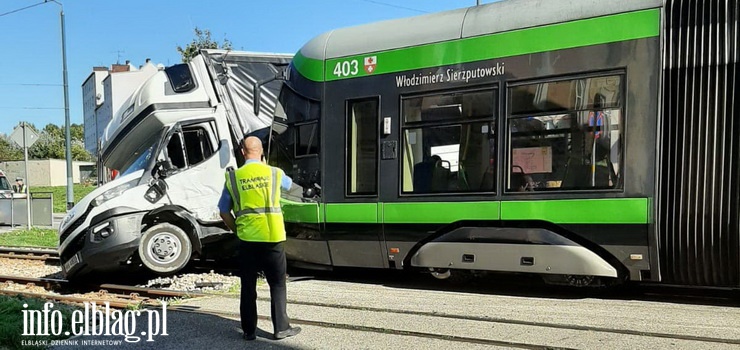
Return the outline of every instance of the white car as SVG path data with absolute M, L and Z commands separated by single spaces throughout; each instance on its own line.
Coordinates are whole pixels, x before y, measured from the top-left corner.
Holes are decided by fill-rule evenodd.
M 9 198 L 13 197 L 13 192 L 12 188 L 5 175 L 1 170 L 0 172 L 0 198 Z

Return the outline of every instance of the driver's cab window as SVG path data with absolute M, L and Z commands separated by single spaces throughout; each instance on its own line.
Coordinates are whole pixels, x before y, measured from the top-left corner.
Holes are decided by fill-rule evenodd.
M 169 163 L 173 170 L 180 170 L 197 165 L 209 158 L 214 154 L 217 148 L 217 138 L 215 135 L 215 126 L 212 122 L 183 126 L 173 133 L 169 139 L 165 148 L 165 158 Z

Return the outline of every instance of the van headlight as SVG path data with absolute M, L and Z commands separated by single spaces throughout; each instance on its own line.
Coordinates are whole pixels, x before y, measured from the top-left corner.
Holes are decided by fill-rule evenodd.
M 100 195 L 95 198 L 92 202 L 92 206 L 99 206 L 108 201 L 120 195 L 127 190 L 136 186 L 137 180 L 131 181 L 120 185 L 110 189 L 104 192 Z
M 71 222 L 72 218 L 75 216 L 76 208 L 77 207 L 73 207 L 62 220 L 60 224 L 60 227 L 62 230 L 65 229 L 67 224 Z

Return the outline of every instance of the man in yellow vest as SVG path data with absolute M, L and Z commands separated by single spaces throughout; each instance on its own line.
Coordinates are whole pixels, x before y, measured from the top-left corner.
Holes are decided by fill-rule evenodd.
M 27 188 L 25 184 L 23 183 L 23 179 L 19 177 L 17 178 L 16 179 L 16 184 L 12 186 L 15 193 L 25 193 L 27 192 Z
M 271 315 L 275 339 L 281 339 L 296 335 L 301 331 L 300 327 L 291 327 L 287 316 L 286 259 L 283 242 L 287 239 L 280 204 L 280 189 L 290 189 L 293 181 L 279 169 L 262 163 L 263 149 L 261 141 L 258 137 L 246 137 L 243 143 L 242 151 L 246 160 L 245 164 L 237 170 L 227 172 L 225 186 L 219 204 L 219 209 L 224 222 L 240 238 L 239 257 L 241 276 L 241 290 L 240 311 L 243 336 L 247 341 L 256 339 L 257 320 L 256 287 L 258 272 L 263 270 L 269 286 L 271 297 Z

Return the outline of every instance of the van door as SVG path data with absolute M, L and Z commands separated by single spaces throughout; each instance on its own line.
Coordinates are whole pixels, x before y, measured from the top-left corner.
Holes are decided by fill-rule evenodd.
M 167 196 L 170 203 L 184 208 L 191 212 L 197 219 L 206 222 L 217 222 L 221 220 L 218 210 L 217 204 L 224 185 L 223 166 L 223 159 L 228 159 L 229 147 L 220 147 L 219 143 L 220 139 L 213 119 L 190 122 L 184 122 L 175 126 L 170 132 L 160 154 L 160 160 L 164 160 L 167 164 L 167 173 L 165 180 L 168 186 Z M 224 152 L 226 156 L 216 156 Z

